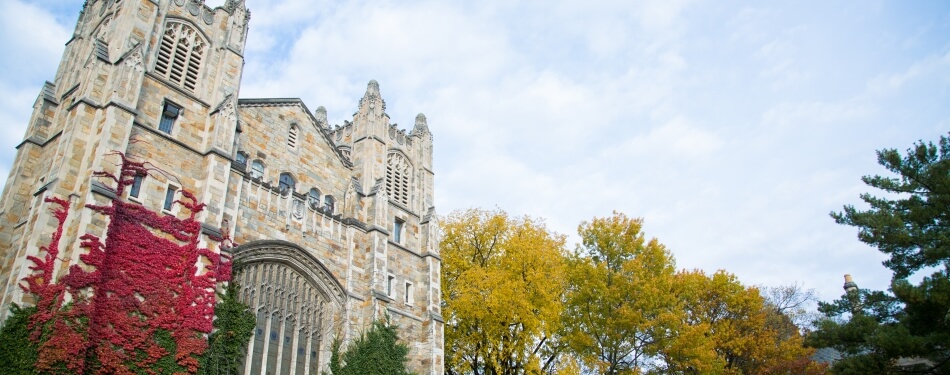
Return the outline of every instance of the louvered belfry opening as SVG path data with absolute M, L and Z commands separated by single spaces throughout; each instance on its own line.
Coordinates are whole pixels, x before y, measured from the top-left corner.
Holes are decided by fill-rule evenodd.
M 165 32 L 162 39 L 155 68 L 156 73 L 190 91 L 195 91 L 206 43 L 193 27 L 179 22 L 169 21 L 166 25 Z
M 390 153 L 387 159 L 386 188 L 388 197 L 392 200 L 408 207 L 409 205 L 409 183 L 411 171 L 411 167 L 408 161 L 403 155 L 396 153 Z
M 292 124 L 289 130 L 288 139 L 288 147 L 292 149 L 296 149 L 297 147 L 298 128 L 296 124 Z

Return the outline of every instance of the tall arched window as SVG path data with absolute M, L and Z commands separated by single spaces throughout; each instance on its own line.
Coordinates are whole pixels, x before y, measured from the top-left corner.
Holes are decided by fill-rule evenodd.
M 289 148 L 294 149 L 296 149 L 297 145 L 297 141 L 298 133 L 299 130 L 296 124 L 292 124 L 290 127 L 288 134 L 288 141 L 287 143 Z
M 345 293 L 342 286 L 320 262 L 305 250 L 295 245 L 272 240 L 242 245 L 234 249 L 234 259 L 241 264 L 241 268 L 235 269 L 234 278 L 246 292 L 242 294 L 242 302 L 257 309 L 257 318 L 254 336 L 249 342 L 247 351 L 250 355 L 241 361 L 242 366 L 241 373 L 261 374 L 268 371 L 273 374 L 319 374 L 321 360 L 318 355 L 332 343 L 332 324 L 341 320 Z
M 189 25 L 175 21 L 168 21 L 166 25 L 159 50 L 155 70 L 157 74 L 183 87 L 189 91 L 194 91 L 196 87 L 205 49 L 207 44 L 199 32 Z
M 411 166 L 404 156 L 398 153 L 390 153 L 387 158 L 386 187 L 387 194 L 390 199 L 405 206 L 409 206 L 409 183 L 411 171 Z
M 293 192 L 295 187 L 295 182 L 292 176 L 288 173 L 281 173 L 279 180 L 279 190 L 280 194 L 286 196 Z
M 316 209 L 320 208 L 320 197 L 321 193 L 319 189 L 311 188 L 308 197 L 308 204 L 312 209 Z
M 251 165 L 250 176 L 252 179 L 259 180 L 263 178 L 264 172 L 264 167 L 263 163 L 259 160 L 254 160 Z
M 334 207 L 335 201 L 332 195 L 326 195 L 324 199 L 325 199 L 324 209 L 327 213 L 332 214 L 334 211 Z

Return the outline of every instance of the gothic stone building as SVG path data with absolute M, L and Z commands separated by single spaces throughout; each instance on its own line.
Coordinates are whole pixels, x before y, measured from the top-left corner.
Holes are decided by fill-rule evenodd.
M 92 172 L 118 172 L 116 150 L 164 171 L 140 178 L 120 198 L 168 215 L 186 216 L 175 202 L 183 188 L 191 191 L 208 207 L 199 215 L 203 230 L 202 245 L 221 252 L 209 237 L 226 232 L 238 246 L 227 250 L 242 267 L 234 276 L 242 287 L 241 297 L 257 315 L 257 326 L 244 362 L 246 374 L 316 374 L 327 366 L 332 339 L 352 340 L 375 320 L 389 318 L 400 328 L 400 337 L 410 348 L 410 367 L 418 373 L 443 373 L 443 323 L 440 313 L 440 259 L 433 202 L 432 140 L 424 115 L 418 115 L 409 133 L 391 124 L 377 83 L 371 80 L 351 123 L 330 127 L 324 107 L 312 112 L 300 99 L 238 99 L 249 15 L 243 0 L 231 0 L 213 10 L 201 0 L 87 0 L 54 79 L 42 87 L 0 200 L 0 284 L 2 295 L 0 310 L 5 315 L 11 303 L 30 302 L 18 285 L 30 271 L 27 255 L 37 255 L 57 226 L 45 196 L 69 197 L 71 205 L 63 236 L 58 271 L 62 276 L 69 265 L 80 263 L 79 237 L 86 233 L 104 234 L 106 220 L 81 208 L 87 204 L 105 204 L 114 196 Z

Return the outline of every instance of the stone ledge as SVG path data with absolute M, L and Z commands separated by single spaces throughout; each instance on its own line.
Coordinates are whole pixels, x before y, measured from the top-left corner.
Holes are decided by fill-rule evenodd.
M 406 317 L 415 320 L 419 322 L 423 322 L 425 320 L 422 318 L 414 315 L 406 311 L 393 307 L 387 306 L 387 311 Z
M 115 191 L 104 184 L 98 181 L 92 180 L 90 186 L 91 184 L 91 192 L 97 194 L 104 196 L 111 199 L 119 199 Z

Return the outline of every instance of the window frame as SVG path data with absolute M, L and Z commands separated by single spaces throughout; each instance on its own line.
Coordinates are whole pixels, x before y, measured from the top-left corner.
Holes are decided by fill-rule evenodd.
M 413 306 L 414 295 L 413 290 L 413 283 L 408 280 L 404 282 L 404 304 L 409 306 Z
M 405 226 L 405 221 L 397 217 L 393 221 L 393 242 L 398 244 L 402 244 L 403 234 L 402 236 Z
M 313 210 L 317 210 L 322 208 L 321 203 L 321 198 L 322 192 L 317 188 L 313 186 L 308 193 L 307 199 L 307 203 L 309 207 Z
M 398 151 L 388 152 L 386 164 L 385 185 L 386 195 L 390 201 L 405 207 L 409 207 L 412 202 L 412 194 L 413 166 L 409 158 L 404 154 Z
M 332 195 L 328 194 L 326 194 L 323 198 L 323 203 L 324 203 L 323 207 L 324 211 L 325 211 L 330 214 L 333 214 L 335 209 L 335 199 Z
M 391 274 L 387 274 L 387 282 L 386 286 L 387 290 L 387 295 L 391 298 L 395 298 L 395 283 L 396 279 L 395 275 L 390 273 Z
M 243 151 L 238 151 L 235 156 L 235 162 L 240 165 L 243 165 L 246 169 L 248 165 L 249 154 Z
M 182 116 L 184 111 L 183 107 L 172 101 L 165 99 L 163 102 L 160 113 L 159 122 L 157 128 L 159 131 L 171 135 L 175 128 L 175 125 Z M 176 109 L 173 117 L 167 116 L 169 107 Z
M 296 180 L 290 172 L 284 172 L 279 175 L 278 184 L 278 190 L 279 194 L 283 197 L 288 197 L 292 195 L 295 191 L 296 187 Z
M 264 162 L 260 159 L 254 159 L 251 163 L 250 167 L 249 178 L 256 180 L 263 180 L 266 170 L 266 166 Z M 255 165 L 260 165 L 260 169 L 259 173 L 256 177 L 254 172 L 258 172 L 255 169 Z
M 176 199 L 175 197 L 181 189 L 181 187 L 171 183 L 166 184 L 165 195 L 162 205 L 162 212 L 166 213 L 173 214 L 177 212 L 178 205 L 175 204 Z
M 199 28 L 187 21 L 175 19 L 170 19 L 165 22 L 164 28 L 158 42 L 153 72 L 166 82 L 180 87 L 187 92 L 195 93 L 200 91 L 202 81 L 201 76 L 211 44 Z M 177 65 L 181 70 L 175 69 Z
M 144 184 L 144 181 L 147 175 L 141 174 L 136 174 L 133 178 L 133 183 L 129 187 L 128 195 L 128 199 L 139 202 L 143 199 L 140 197 L 142 188 Z

